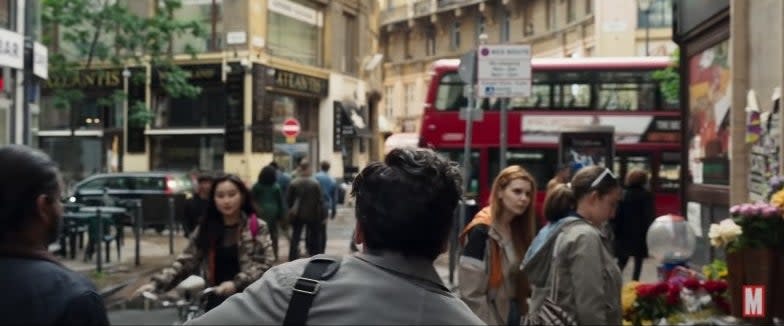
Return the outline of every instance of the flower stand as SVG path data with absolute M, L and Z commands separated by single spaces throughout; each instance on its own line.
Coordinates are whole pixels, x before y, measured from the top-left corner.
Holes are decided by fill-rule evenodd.
M 734 252 L 727 253 L 728 281 L 732 314 L 739 318 L 743 317 L 743 286 L 754 285 L 760 285 L 765 287 L 766 316 L 762 318 L 746 318 L 747 322 L 758 324 L 772 324 L 773 317 L 784 318 L 784 280 L 782 276 L 784 272 L 784 255 L 781 250 L 777 250 L 766 248 L 745 248 Z

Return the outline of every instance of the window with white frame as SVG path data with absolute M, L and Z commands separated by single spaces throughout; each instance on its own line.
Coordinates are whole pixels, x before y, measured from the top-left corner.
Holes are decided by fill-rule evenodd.
M 409 83 L 405 85 L 405 104 L 406 102 L 404 116 L 407 117 L 413 112 L 415 111 L 415 84 L 413 83 Z
M 384 101 L 385 109 L 385 116 L 390 119 L 395 117 L 394 113 L 394 87 L 390 86 L 386 86 L 388 87 L 385 87 L 385 103 Z

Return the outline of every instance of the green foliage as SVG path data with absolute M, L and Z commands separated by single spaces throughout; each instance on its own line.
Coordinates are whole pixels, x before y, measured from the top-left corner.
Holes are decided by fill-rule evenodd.
M 200 93 L 201 89 L 189 83 L 187 73 L 174 64 L 171 43 L 174 38 L 185 35 L 201 37 L 207 34 L 197 21 L 185 21 L 174 19 L 174 11 L 182 7 L 181 0 L 165 0 L 160 2 L 154 15 L 147 17 L 137 15 L 127 7 L 127 1 L 92 0 L 43 0 L 42 13 L 42 21 L 47 30 L 52 31 L 43 38 L 45 44 L 56 47 L 50 54 L 50 75 L 72 78 L 81 70 L 94 69 L 96 65 L 116 67 L 150 65 L 151 71 L 166 76 L 162 81 L 164 92 L 173 97 L 194 97 Z M 83 97 L 75 94 L 81 90 L 54 89 L 54 101 L 58 108 L 70 107 L 70 103 Z M 114 105 L 119 101 L 125 100 L 126 94 L 119 95 L 115 94 L 109 98 L 100 99 L 98 105 Z M 143 124 L 147 123 L 151 115 L 148 108 L 144 108 L 145 114 L 136 114 L 137 122 L 146 119 Z M 130 82 L 135 84 L 144 83 L 145 75 L 134 73 Z M 192 57 L 196 54 L 192 47 L 187 47 Z
M 672 65 L 664 69 L 656 71 L 652 74 L 653 79 L 660 83 L 663 95 L 668 102 L 677 102 L 680 98 L 680 75 L 678 70 L 679 64 L 679 51 L 677 48 L 671 56 L 672 60 Z
M 130 127 L 143 127 L 150 121 L 155 117 L 146 107 L 143 102 L 137 102 L 129 108 L 129 119 L 128 123 Z

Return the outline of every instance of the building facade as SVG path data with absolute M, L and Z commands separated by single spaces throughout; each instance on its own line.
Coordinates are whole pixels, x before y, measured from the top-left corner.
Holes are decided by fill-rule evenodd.
M 62 164 L 66 178 L 74 181 L 96 172 L 167 170 L 187 171 L 202 170 L 235 173 L 247 181 L 254 181 L 261 168 L 274 160 L 289 171 L 304 157 L 314 164 L 324 160 L 332 163 L 334 177 L 347 175 L 364 165 L 379 151 L 372 138 L 377 137 L 373 120 L 380 91 L 380 74 L 368 66 L 378 46 L 375 36 L 377 9 L 373 2 L 354 0 L 234 0 L 192 1 L 182 0 L 183 6 L 175 12 L 176 19 L 198 21 L 208 33 L 204 38 L 179 37 L 171 41 L 176 63 L 190 74 L 190 83 L 201 87 L 201 93 L 194 99 L 174 98 L 164 93 L 156 75 L 147 67 L 111 67 L 82 72 L 73 80 L 62 80 L 53 75 L 49 82 L 79 88 L 88 96 L 69 113 L 54 107 L 46 87 L 43 92 L 38 144 Z M 127 107 L 139 100 L 151 108 L 152 121 L 140 126 L 127 123 Z M 97 100 L 118 88 L 127 90 L 128 104 L 102 108 Z M 139 15 L 150 15 L 155 9 L 156 1 L 127 1 L 129 8 Z M 282 133 L 283 121 L 296 118 L 300 127 L 299 135 L 288 140 Z M 197 53 L 195 59 L 186 53 L 186 44 L 194 47 Z M 131 82 L 137 74 L 145 75 L 143 83 Z M 69 116 L 75 121 L 75 131 L 69 128 Z
M 47 78 L 47 50 L 39 41 L 41 33 L 40 18 L 40 1 L 8 0 L 0 0 L 0 145 L 13 144 L 34 144 L 33 133 L 38 113 L 38 93 L 40 82 Z
M 383 88 L 382 119 L 390 132 L 418 132 L 428 75 L 428 66 L 435 60 L 445 58 L 457 58 L 479 45 L 479 35 L 487 34 L 487 44 L 531 44 L 534 57 L 642 56 L 647 55 L 670 55 L 676 46 L 671 40 L 672 0 L 631 1 L 627 0 L 533 0 L 525 1 L 491 0 L 381 0 L 381 41 L 385 55 Z

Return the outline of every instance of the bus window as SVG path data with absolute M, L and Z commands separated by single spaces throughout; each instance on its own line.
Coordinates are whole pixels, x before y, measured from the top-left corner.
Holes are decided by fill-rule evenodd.
M 557 150 L 533 150 L 509 149 L 507 153 L 507 162 L 508 166 L 515 165 L 519 165 L 526 169 L 533 176 L 537 183 L 537 188 L 541 191 L 546 190 L 546 186 L 548 182 L 555 174 L 557 155 Z M 498 149 L 489 150 L 489 177 L 490 179 L 488 184 L 492 185 L 492 183 L 500 171 L 499 164 L 499 157 L 500 153 Z
M 534 84 L 531 88 L 531 96 L 525 97 L 511 98 L 509 106 L 510 110 L 529 109 L 549 109 L 551 106 L 550 85 L 546 84 Z
M 553 86 L 557 95 L 555 99 L 556 103 L 554 104 L 554 108 L 563 109 L 590 109 L 591 89 L 590 84 L 584 83 L 576 83 L 574 84 L 562 84 Z
M 443 75 L 438 85 L 437 93 L 435 103 L 435 108 L 440 111 L 453 110 L 459 110 L 459 109 L 467 106 L 467 99 L 463 95 L 463 86 L 465 85 L 460 79 L 458 73 L 448 73 Z
M 598 100 L 596 104 L 598 109 L 603 110 L 635 111 L 642 110 L 652 110 L 656 108 L 656 100 L 657 84 L 652 80 L 651 71 L 607 71 L 598 73 L 596 83 Z
M 681 168 L 680 161 L 680 153 L 676 152 L 663 152 L 662 155 L 658 173 L 658 189 L 664 191 L 676 191 L 679 189 L 680 169 Z

